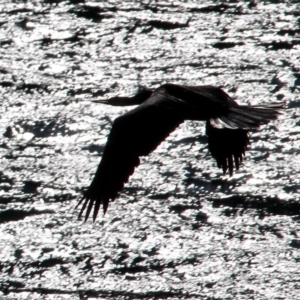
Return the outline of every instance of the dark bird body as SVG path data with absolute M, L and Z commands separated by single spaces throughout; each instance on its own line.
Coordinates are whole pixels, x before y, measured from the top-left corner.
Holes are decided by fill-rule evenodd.
M 206 121 L 206 133 L 208 137 L 208 146 L 213 158 L 216 159 L 218 167 L 223 169 L 224 175 L 228 169 L 231 176 L 235 167 L 238 171 L 249 142 L 249 131 L 257 129 L 262 125 L 276 119 L 280 110 L 284 107 L 283 103 L 264 106 L 249 106 L 239 105 L 226 93 L 222 89 L 211 86 L 183 86 L 171 84 L 166 84 L 154 90 L 146 90 L 133 97 L 115 97 L 98 102 L 118 106 L 139 105 L 134 109 L 115 119 L 105 147 L 101 161 L 91 184 L 77 206 L 83 203 L 79 216 L 80 218 L 86 209 L 85 220 L 89 217 L 91 211 L 94 206 L 93 220 L 96 219 L 101 203 L 105 214 L 108 207 L 109 201 L 114 201 L 117 195 L 141 161 L 138 157 L 147 155 L 157 148 L 160 143 L 185 120 Z

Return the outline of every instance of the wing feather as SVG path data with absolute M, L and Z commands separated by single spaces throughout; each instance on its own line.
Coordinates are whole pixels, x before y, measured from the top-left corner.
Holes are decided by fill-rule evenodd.
M 105 214 L 110 201 L 114 200 L 119 192 L 123 187 L 133 173 L 135 168 L 139 165 L 140 161 L 139 157 L 147 155 L 157 148 L 157 147 L 173 130 L 183 122 L 183 119 L 175 115 L 170 115 L 170 111 L 165 111 L 161 109 L 157 109 L 155 105 L 145 106 L 142 105 L 115 119 L 105 147 L 101 161 L 91 184 L 78 204 L 77 207 L 83 203 L 82 207 L 79 214 L 79 219 L 85 213 L 85 220 L 87 220 L 94 206 L 93 220 L 95 220 L 99 211 L 101 203 Z
M 215 128 L 211 125 L 210 121 L 206 121 L 206 133 L 208 137 L 208 147 L 211 153 L 212 157 L 216 159 L 218 167 L 222 168 L 224 175 L 228 169 L 231 177 L 233 175 L 234 165 L 237 171 L 238 170 L 247 149 L 250 143 L 249 140 L 249 134 L 247 130 L 239 129 L 231 129 L 225 128 L 221 129 Z

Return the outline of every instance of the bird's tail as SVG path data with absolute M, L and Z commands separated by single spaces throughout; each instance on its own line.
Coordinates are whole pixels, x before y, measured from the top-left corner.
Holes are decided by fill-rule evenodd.
M 214 118 L 210 119 L 210 124 L 215 128 L 222 129 L 222 128 L 251 130 L 256 129 L 261 125 L 267 124 L 272 120 L 276 120 L 281 113 L 281 112 L 285 107 L 285 103 L 281 102 L 281 103 L 267 105 L 265 106 L 248 106 L 242 105 L 229 107 L 229 111 L 227 115 L 222 117 Z

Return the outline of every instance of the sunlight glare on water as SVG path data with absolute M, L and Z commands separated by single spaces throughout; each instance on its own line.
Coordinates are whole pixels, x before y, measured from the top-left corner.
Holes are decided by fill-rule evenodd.
M 2 99 L 1 113 L 0 228 L 0 264 L 2 275 L 0 282 L 0 299 L 162 299 L 298 299 L 299 282 L 300 236 L 299 219 L 300 165 L 298 157 L 300 141 L 299 86 L 299 5 L 296 1 L 232 2 L 199 1 L 155 2 L 143 1 L 111 2 L 39 1 L 0 2 L 0 88 Z M 114 119 L 128 111 L 130 107 L 111 107 L 91 102 L 111 97 L 133 95 L 145 87 L 154 88 L 167 82 L 190 85 L 215 85 L 223 88 L 240 104 L 265 104 L 284 101 L 288 107 L 280 118 L 250 135 L 251 145 L 239 170 L 231 177 L 222 173 L 209 153 L 203 123 L 189 121 L 182 124 L 150 156 L 144 157 L 117 199 L 111 204 L 105 216 L 101 213 L 96 222 L 77 220 L 78 210 L 74 211 L 75 204 L 91 181 L 99 163 Z

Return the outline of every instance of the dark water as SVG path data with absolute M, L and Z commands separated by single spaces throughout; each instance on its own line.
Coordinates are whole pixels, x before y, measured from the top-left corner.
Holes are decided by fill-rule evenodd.
M 299 175 L 300 113 L 299 87 L 300 83 L 300 4 L 296 1 L 144 1 L 96 2 L 48 0 L 26 1 L 0 1 L 0 61 L 1 121 L 0 144 L 1 157 L 0 178 L 0 299 L 299 299 L 300 277 L 300 179 Z M 105 217 L 100 217 L 96 223 L 78 221 L 74 206 L 83 189 L 89 185 L 101 156 L 112 121 L 128 109 L 93 104 L 92 100 L 135 93 L 142 87 L 154 87 L 167 82 L 196 85 L 211 84 L 222 87 L 242 104 L 253 104 L 286 101 L 288 109 L 281 118 L 251 136 L 252 146 L 240 171 L 230 178 L 222 174 L 208 153 L 202 123 L 187 122 L 171 135 L 151 156 L 142 159 L 142 163 Z

